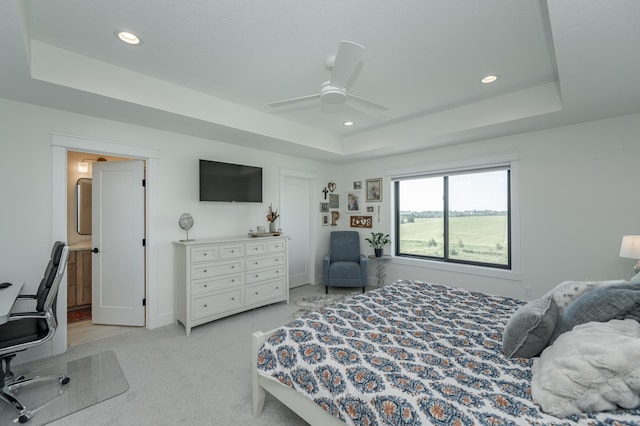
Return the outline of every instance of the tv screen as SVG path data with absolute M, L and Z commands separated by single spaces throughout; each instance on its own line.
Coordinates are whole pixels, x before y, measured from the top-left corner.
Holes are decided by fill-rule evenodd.
M 200 159 L 200 201 L 246 202 L 262 202 L 262 168 Z

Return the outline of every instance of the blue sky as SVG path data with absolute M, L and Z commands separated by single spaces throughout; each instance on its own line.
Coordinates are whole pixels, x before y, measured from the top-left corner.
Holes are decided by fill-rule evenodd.
M 507 211 L 507 183 L 508 175 L 505 169 L 496 171 L 479 172 L 474 174 L 454 175 L 449 176 L 449 194 L 450 210 L 456 211 L 475 210 L 488 210 Z M 442 197 L 443 197 L 442 176 L 424 179 L 406 180 L 401 182 L 401 211 L 418 211 L 441 210 L 443 206 Z

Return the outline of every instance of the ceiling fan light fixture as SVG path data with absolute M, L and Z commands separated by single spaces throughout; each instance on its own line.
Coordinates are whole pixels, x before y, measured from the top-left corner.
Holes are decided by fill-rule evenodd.
M 321 86 L 320 95 L 321 102 L 328 104 L 338 104 L 346 102 L 347 95 L 345 90 L 331 85 L 332 84 L 328 81 Z
M 488 75 L 484 77 L 480 80 L 481 83 L 486 84 L 494 83 L 498 79 L 498 75 L 495 75 L 491 74 L 493 75 Z
M 348 127 L 351 126 L 355 125 L 355 122 L 353 121 L 348 120 L 343 123 L 343 125 Z
M 142 44 L 142 40 L 140 37 L 133 33 L 128 31 L 118 30 L 117 29 L 116 34 L 117 38 L 123 42 L 130 45 L 138 46 Z

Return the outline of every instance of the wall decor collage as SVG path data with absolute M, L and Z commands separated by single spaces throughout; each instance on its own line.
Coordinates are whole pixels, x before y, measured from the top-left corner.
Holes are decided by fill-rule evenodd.
M 364 188 L 361 181 L 354 181 L 352 189 L 345 192 L 344 194 L 336 193 L 336 184 L 330 181 L 322 191 L 324 198 L 320 203 L 321 221 L 323 226 L 336 226 L 341 217 L 341 195 L 343 198 L 344 209 L 349 217 L 349 226 L 353 228 L 372 228 L 375 215 L 380 222 L 380 205 L 371 205 L 367 203 L 382 202 L 382 178 L 373 178 L 364 180 Z M 362 194 L 364 189 L 364 198 Z

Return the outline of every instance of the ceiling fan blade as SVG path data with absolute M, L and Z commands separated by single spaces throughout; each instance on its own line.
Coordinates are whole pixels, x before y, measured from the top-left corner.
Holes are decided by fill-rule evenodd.
M 364 46 L 354 42 L 348 41 L 341 41 L 338 51 L 335 58 L 330 81 L 332 86 L 342 89 L 351 85 L 355 80 L 362 66 L 362 60 L 365 49 Z
M 320 98 L 320 94 L 315 94 L 313 95 L 308 95 L 300 97 L 292 98 L 284 100 L 274 102 L 267 104 L 270 106 L 274 108 L 290 105 L 291 105 L 309 100 L 317 98 Z
M 347 100 L 351 99 L 370 109 L 375 110 L 382 112 L 384 112 L 388 111 L 388 108 L 381 105 L 357 96 L 351 94 L 347 94 Z

